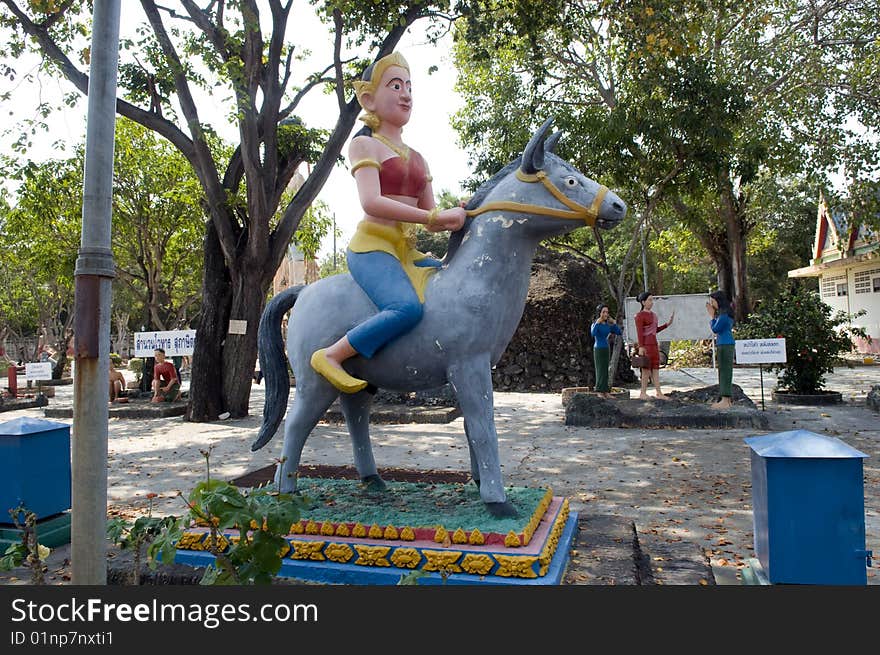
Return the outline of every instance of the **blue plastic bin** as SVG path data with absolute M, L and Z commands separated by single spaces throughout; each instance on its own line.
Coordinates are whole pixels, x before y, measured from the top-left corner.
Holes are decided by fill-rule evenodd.
M 71 477 L 70 430 L 69 425 L 42 419 L 18 418 L 0 424 L 0 524 L 10 524 L 14 522 L 8 511 L 22 505 L 42 519 L 64 512 L 71 508 Z
M 755 553 L 770 583 L 839 585 L 863 585 L 867 583 L 866 566 L 870 565 L 870 552 L 866 550 L 863 477 L 863 460 L 867 455 L 849 446 L 839 439 L 801 430 L 745 438 L 751 449 L 752 496 Z

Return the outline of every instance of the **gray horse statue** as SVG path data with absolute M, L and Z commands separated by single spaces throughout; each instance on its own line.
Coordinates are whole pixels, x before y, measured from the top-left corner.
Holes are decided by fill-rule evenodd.
M 341 406 L 353 445 L 355 466 L 367 488 L 381 490 L 386 487 L 378 474 L 369 436 L 369 415 L 373 392 L 378 388 L 400 391 L 428 390 L 451 383 L 463 415 L 472 476 L 492 516 L 516 516 L 516 509 L 507 500 L 501 473 L 494 416 L 491 368 L 501 358 L 522 316 L 529 285 L 532 258 L 540 241 L 586 225 L 609 229 L 625 218 L 626 206 L 613 192 L 578 172 L 573 166 L 553 153 L 561 133 L 549 134 L 552 119 L 548 119 L 531 138 L 522 156 L 501 170 L 480 188 L 467 205 L 468 218 L 462 229 L 451 236 L 447 256 L 426 287 L 423 317 L 414 329 L 390 343 L 369 360 L 358 355 L 346 361 L 346 370 L 371 385 L 356 394 L 341 394 Z M 280 492 L 295 493 L 302 450 L 310 433 L 340 392 L 310 367 L 310 355 L 316 350 L 330 345 L 377 310 L 351 276 L 343 274 L 285 290 L 272 298 L 264 311 L 258 331 L 259 361 L 267 384 L 263 423 L 251 450 L 261 449 L 276 433 L 287 405 L 289 383 L 280 326 L 284 314 L 293 306 L 288 325 L 287 352 L 296 381 L 296 393 L 285 424 L 283 449 L 274 479 Z

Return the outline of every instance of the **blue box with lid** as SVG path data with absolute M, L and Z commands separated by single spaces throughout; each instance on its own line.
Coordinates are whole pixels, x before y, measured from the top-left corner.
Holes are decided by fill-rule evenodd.
M 851 447 L 839 439 L 802 430 L 745 438 L 751 450 L 752 497 L 755 554 L 770 583 L 840 585 L 864 585 L 867 581 L 866 566 L 870 564 L 871 553 L 866 550 L 863 475 L 863 460 L 867 455 Z
M 41 419 L 23 417 L 0 423 L 0 524 L 12 524 L 13 520 L 8 511 L 21 505 L 35 513 L 39 521 L 61 513 L 71 508 L 71 479 L 70 428 L 67 424 Z

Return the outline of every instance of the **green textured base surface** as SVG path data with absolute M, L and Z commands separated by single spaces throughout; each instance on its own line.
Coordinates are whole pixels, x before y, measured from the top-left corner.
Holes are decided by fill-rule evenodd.
M 70 511 L 38 521 L 36 527 L 38 542 L 42 545 L 52 548 L 65 544 L 70 543 L 71 519 Z M 10 545 L 21 542 L 23 530 L 8 524 L 0 524 L 0 553 L 4 552 Z
M 519 487 L 507 487 L 506 492 L 509 500 L 517 510 L 518 518 L 494 518 L 488 513 L 475 484 L 446 483 L 386 482 L 387 490 L 383 492 L 366 491 L 359 480 L 344 480 L 321 478 L 299 478 L 298 490 L 309 502 L 309 507 L 303 511 L 303 519 L 321 523 L 325 521 L 354 523 L 358 522 L 368 527 L 374 524 L 416 527 L 443 525 L 449 530 L 461 528 L 467 531 L 477 528 L 484 533 L 521 533 L 547 493 L 547 489 Z

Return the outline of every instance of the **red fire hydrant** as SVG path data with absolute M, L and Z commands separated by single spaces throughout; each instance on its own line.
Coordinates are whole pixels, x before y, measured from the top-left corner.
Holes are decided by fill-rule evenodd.
M 8 387 L 10 395 L 13 398 L 17 397 L 17 368 L 15 364 L 11 364 L 8 368 L 7 377 L 8 375 Z

